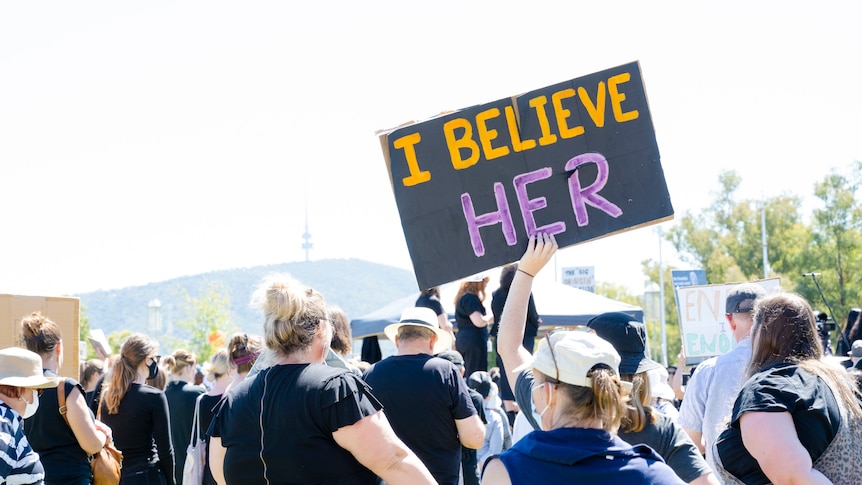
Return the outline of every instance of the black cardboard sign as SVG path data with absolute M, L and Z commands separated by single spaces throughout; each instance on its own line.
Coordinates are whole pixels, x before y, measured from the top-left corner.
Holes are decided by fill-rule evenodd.
M 419 288 L 428 288 L 515 261 L 522 256 L 529 236 L 538 232 L 554 233 L 561 248 L 672 218 L 673 211 L 660 160 L 639 64 L 635 62 L 516 96 L 461 110 L 418 123 L 400 127 L 382 134 L 380 138 Z

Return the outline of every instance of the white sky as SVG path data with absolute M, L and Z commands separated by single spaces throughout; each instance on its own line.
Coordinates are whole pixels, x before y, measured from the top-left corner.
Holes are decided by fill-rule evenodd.
M 862 37 L 858 33 L 860 2 L 711 2 L 439 1 L 300 2 L 278 1 L 232 2 L 171 0 L 140 2 L 3 2 L 0 6 L 0 182 L 0 294 L 66 294 L 143 284 L 206 271 L 303 260 L 302 239 L 307 204 L 315 258 L 359 258 L 410 269 L 411 265 L 375 130 L 516 94 L 636 60 L 640 60 L 672 202 L 678 215 L 707 205 L 721 169 L 734 169 L 743 177 L 742 196 L 757 197 L 788 192 L 806 196 L 829 169 L 862 159 Z M 638 293 L 643 287 L 640 260 L 658 257 L 659 241 L 655 228 L 647 228 L 560 251 L 557 266 L 594 265 L 597 279 L 626 285 Z M 664 261 L 674 263 L 672 246 L 662 245 Z

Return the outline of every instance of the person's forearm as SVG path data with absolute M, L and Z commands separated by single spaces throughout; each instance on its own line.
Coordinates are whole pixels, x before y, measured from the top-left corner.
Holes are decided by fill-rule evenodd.
M 380 477 L 388 484 L 393 485 L 402 485 L 424 484 L 433 485 L 437 483 L 424 465 L 415 454 L 411 453 L 397 462 L 390 468 L 385 471 L 380 473 Z

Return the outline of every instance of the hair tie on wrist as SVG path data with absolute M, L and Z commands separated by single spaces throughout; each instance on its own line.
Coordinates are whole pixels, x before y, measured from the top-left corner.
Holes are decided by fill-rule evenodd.
M 517 271 L 521 272 L 532 278 L 534 278 L 534 275 L 531 274 L 519 268 L 518 267 Z

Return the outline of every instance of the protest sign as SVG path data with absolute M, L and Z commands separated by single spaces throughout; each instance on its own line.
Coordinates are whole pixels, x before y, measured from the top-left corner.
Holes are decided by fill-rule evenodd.
M 578 267 L 568 267 L 562 268 L 562 275 L 561 282 L 566 285 L 585 291 L 595 293 L 595 275 L 594 266 L 582 266 Z
M 677 292 L 679 311 L 680 332 L 687 361 L 691 359 L 696 361 L 728 352 L 734 348 L 736 343 L 726 319 L 725 305 L 727 292 L 739 283 L 678 287 Z M 768 294 L 780 290 L 780 280 L 776 278 L 756 281 L 752 282 L 762 286 Z
M 673 211 L 664 176 L 639 64 L 635 62 L 518 95 L 442 115 L 424 122 L 404 125 L 379 135 L 414 270 L 420 289 L 436 286 L 520 259 L 529 237 L 539 232 L 554 233 L 561 248 L 671 218 Z

